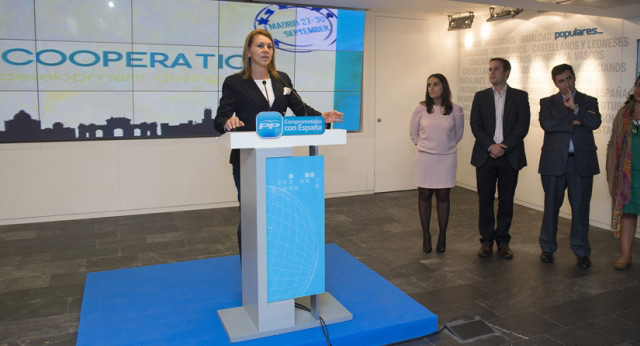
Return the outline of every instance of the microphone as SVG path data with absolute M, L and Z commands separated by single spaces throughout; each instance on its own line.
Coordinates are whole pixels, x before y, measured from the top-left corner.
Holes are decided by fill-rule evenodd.
M 303 104 L 304 108 L 304 116 L 307 116 L 307 105 L 302 99 L 299 95 L 297 91 L 292 87 L 288 86 L 284 80 L 285 79 L 280 79 L 286 87 L 290 88 L 299 101 Z M 327 129 L 331 129 L 333 128 L 333 124 L 332 123 L 328 123 L 325 125 Z
M 303 105 L 304 111 L 304 116 L 307 116 L 307 105 L 302 99 L 299 95 L 297 91 L 292 87 L 288 86 L 284 80 L 285 79 L 281 79 L 283 83 L 287 88 L 291 89 L 294 94 L 297 98 Z M 310 146 L 309 147 L 309 156 L 315 156 L 319 155 L 319 150 L 317 145 L 312 145 Z
M 264 87 L 265 91 L 265 93 L 268 105 L 268 109 L 271 110 L 271 108 L 268 92 L 266 85 L 267 84 L 266 80 L 263 80 L 262 83 Z
M 301 98 L 296 90 L 292 87 L 288 86 L 284 80 L 285 79 L 281 79 L 281 80 L 285 86 L 286 87 L 292 90 L 294 94 L 301 103 L 303 104 L 304 108 L 304 116 L 307 116 L 307 105 Z

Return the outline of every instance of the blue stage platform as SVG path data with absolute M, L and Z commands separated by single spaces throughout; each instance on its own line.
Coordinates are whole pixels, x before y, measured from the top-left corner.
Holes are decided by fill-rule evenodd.
M 217 310 L 241 306 L 241 271 L 239 255 L 201 260 L 93 273 L 87 275 L 76 345 L 229 345 L 229 340 L 217 314 Z M 326 289 L 353 314 L 353 320 L 328 326 L 332 343 L 336 345 L 379 345 L 421 336 L 437 330 L 437 316 L 409 297 L 335 244 L 327 244 L 326 249 Z M 327 345 L 320 327 L 237 343 L 233 345 Z

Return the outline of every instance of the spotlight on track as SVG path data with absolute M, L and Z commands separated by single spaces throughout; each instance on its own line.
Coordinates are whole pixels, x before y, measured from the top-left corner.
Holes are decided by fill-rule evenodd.
M 448 15 L 449 24 L 448 31 L 467 29 L 471 28 L 474 18 L 474 13 L 469 10 L 468 15 L 463 16 L 461 13 L 455 15 Z
M 506 19 L 513 18 L 522 12 L 524 10 L 521 8 L 510 8 L 506 7 L 501 10 L 500 12 L 496 12 L 496 11 L 495 7 L 490 7 L 490 16 L 487 20 L 487 22 Z

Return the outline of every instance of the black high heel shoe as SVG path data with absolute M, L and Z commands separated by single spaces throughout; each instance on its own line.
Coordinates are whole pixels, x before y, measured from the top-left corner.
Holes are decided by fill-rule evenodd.
M 430 233 L 426 233 L 426 235 L 423 231 L 423 251 L 426 253 L 430 253 L 432 250 L 431 237 Z
M 442 253 L 446 251 L 446 234 L 440 233 L 439 235 L 437 244 L 436 249 L 437 253 Z

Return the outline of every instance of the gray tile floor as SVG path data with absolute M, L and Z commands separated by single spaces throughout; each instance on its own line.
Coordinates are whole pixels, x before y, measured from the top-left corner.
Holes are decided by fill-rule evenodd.
M 592 227 L 590 235 L 593 267 L 589 270 L 579 269 L 568 245 L 569 220 L 560 219 L 559 247 L 554 264 L 540 263 L 537 239 L 542 212 L 516 205 L 511 245 L 516 257 L 508 261 L 494 256 L 483 260 L 476 255 L 479 245 L 477 230 L 477 194 L 470 190 L 454 188 L 451 195 L 452 205 L 446 252 L 425 254 L 421 249 L 421 233 L 417 210 L 417 191 L 408 191 L 327 199 L 326 204 L 326 240 L 337 244 L 439 316 L 441 326 L 459 315 L 477 316 L 492 326 L 498 334 L 464 344 L 484 345 L 640 345 L 640 263 L 625 271 L 615 271 L 612 266 L 619 253 L 619 244 L 609 231 Z M 109 270 L 237 254 L 235 233 L 238 217 L 237 208 L 219 209 L 4 226 L 0 226 L 0 345 L 75 345 L 85 279 L 88 272 Z M 461 342 L 445 330 L 439 335 L 405 343 L 409 345 L 457 345 Z M 636 238 L 634 252 L 635 258 L 640 262 L 640 243 Z M 433 226 L 437 225 L 434 212 Z

